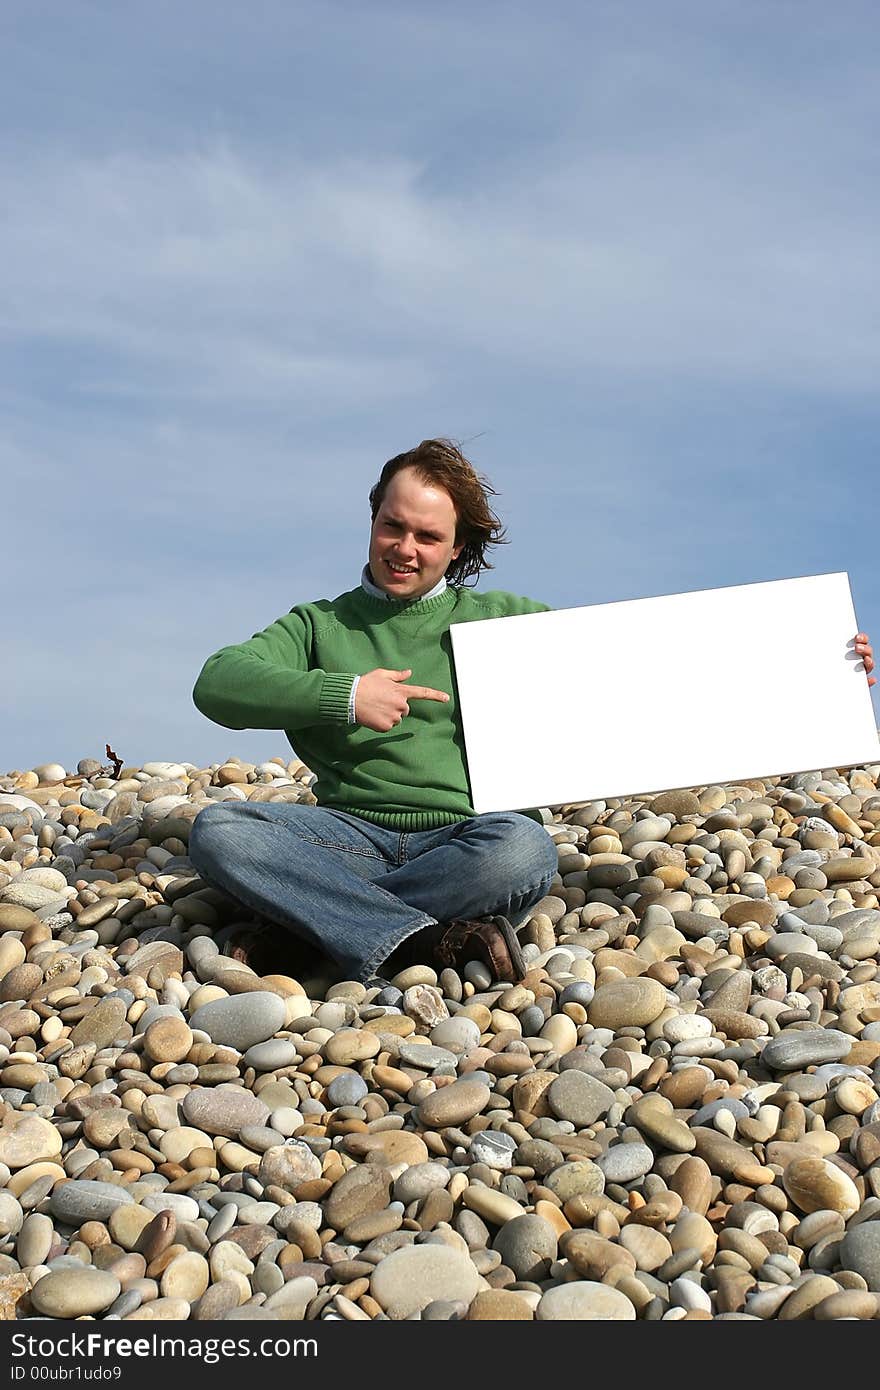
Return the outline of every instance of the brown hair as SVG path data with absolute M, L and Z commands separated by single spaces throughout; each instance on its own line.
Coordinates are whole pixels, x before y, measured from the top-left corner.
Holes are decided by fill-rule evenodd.
M 378 481 L 370 491 L 371 517 L 375 519 L 392 478 L 405 467 L 412 467 L 425 483 L 442 488 L 448 493 L 454 505 L 457 519 L 455 542 L 462 545 L 460 555 L 451 562 L 446 572 L 449 583 L 463 584 L 470 577 L 478 578 L 482 570 L 494 568 L 486 556 L 487 547 L 507 542 L 504 527 L 489 506 L 488 497 L 497 494 L 484 477 L 478 474 L 456 444 L 447 438 L 424 440 L 414 448 L 391 459 L 384 465 Z

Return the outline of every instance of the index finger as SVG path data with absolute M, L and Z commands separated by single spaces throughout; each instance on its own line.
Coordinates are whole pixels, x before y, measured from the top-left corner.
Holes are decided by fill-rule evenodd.
M 448 702 L 450 697 L 447 693 L 428 687 L 402 685 L 398 688 L 406 693 L 407 699 L 426 699 L 441 702 Z

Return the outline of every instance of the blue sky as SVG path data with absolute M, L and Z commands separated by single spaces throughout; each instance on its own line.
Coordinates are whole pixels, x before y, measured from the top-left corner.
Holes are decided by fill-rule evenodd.
M 613 3 L 299 3 L 295 0 L 134 4 L 8 0 L 0 12 L 0 259 L 0 535 L 5 599 L 0 636 L 0 770 L 103 756 L 106 741 L 131 765 L 165 757 L 198 763 L 289 754 L 283 733 L 224 731 L 194 710 L 190 690 L 206 655 L 261 628 L 295 604 L 352 587 L 366 555 L 369 489 L 386 459 L 430 435 L 455 436 L 494 485 L 511 540 L 484 581 L 565 607 L 847 569 L 860 624 L 880 644 L 876 462 L 880 312 L 877 270 L 880 15 L 872 2 L 624 0 Z M 791 651 L 792 698 L 810 698 L 810 652 Z M 748 635 L 717 632 L 699 638 L 729 644 L 732 681 Z M 746 681 L 744 707 L 759 712 L 762 692 Z M 632 652 L 632 679 L 652 681 Z M 681 663 L 699 673 L 690 641 Z

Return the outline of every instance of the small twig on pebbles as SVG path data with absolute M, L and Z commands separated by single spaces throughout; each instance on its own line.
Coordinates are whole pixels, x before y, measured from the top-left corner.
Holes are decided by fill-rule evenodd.
M 108 741 L 105 745 L 105 750 L 106 754 L 114 763 L 113 773 L 112 774 L 114 778 L 118 778 L 120 770 L 123 766 L 123 762 L 113 750 Z

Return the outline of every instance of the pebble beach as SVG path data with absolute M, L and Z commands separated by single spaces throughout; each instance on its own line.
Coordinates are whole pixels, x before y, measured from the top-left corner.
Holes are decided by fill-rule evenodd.
M 278 972 L 260 977 L 222 951 L 231 929 L 251 920 L 245 909 L 201 880 L 186 855 L 191 825 L 202 808 L 224 798 L 314 803 L 313 775 L 298 759 L 121 765 L 116 757 L 0 774 L 0 1318 L 128 1321 L 339 1320 L 867 1320 L 880 1318 L 880 763 L 541 809 L 558 854 L 558 877 L 520 933 L 529 969 L 521 984 L 499 983 L 476 961 L 459 972 L 419 965 L 369 985 L 339 978 L 330 961 L 280 950 Z

